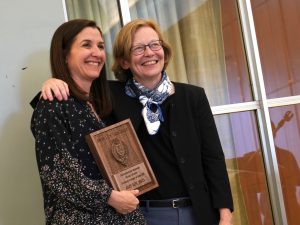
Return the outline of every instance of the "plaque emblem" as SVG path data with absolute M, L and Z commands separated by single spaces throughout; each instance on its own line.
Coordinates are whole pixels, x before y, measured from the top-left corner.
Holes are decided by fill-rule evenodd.
M 123 165 L 126 166 L 128 165 L 128 149 L 126 144 L 118 138 L 116 138 L 112 140 L 111 147 L 111 151 L 114 158 L 116 160 Z

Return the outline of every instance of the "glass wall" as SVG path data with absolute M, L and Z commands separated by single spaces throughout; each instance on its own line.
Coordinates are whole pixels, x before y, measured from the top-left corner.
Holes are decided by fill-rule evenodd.
M 300 92 L 300 29 L 300 2 L 297 0 L 270 0 L 266 1 L 258 0 L 251 0 L 251 5 L 255 27 L 256 36 L 259 49 L 261 64 L 266 96 L 269 102 L 275 101 L 279 102 L 269 109 L 270 119 L 274 141 L 277 162 L 276 166 L 279 173 L 287 220 L 288 225 L 295 225 L 299 224 L 300 218 L 300 172 L 299 168 L 300 164 L 300 113 L 299 108 Z M 295 99 L 291 104 L 285 103 L 290 99 Z
M 235 210 L 234 215 L 233 224 L 244 225 L 269 225 L 273 224 L 272 214 L 269 197 L 268 188 L 261 149 L 255 112 L 253 111 L 249 111 L 216 116 L 215 119 L 223 148 L 225 153 L 227 168 L 233 193 L 234 205 Z
M 251 0 L 253 14 L 260 54 L 267 97 L 270 98 L 276 98 L 300 94 L 300 28 L 300 0 Z
M 167 72 L 171 80 L 188 83 L 204 87 L 212 107 L 224 150 L 234 199 L 234 225 L 241 225 L 296 225 L 300 219 L 300 147 L 300 44 L 300 0 L 173 0 L 124 0 L 120 1 L 102 0 L 66 0 L 68 18 L 87 18 L 96 20 L 103 30 L 108 58 L 107 66 L 110 72 L 112 60 L 112 47 L 114 38 L 121 26 L 121 21 L 129 21 L 135 18 L 149 18 L 157 21 L 174 51 L 174 56 L 168 67 Z M 255 29 L 249 33 L 244 22 L 246 19 Z M 257 47 L 260 55 L 251 56 L 250 52 Z M 110 78 L 115 79 L 111 72 Z M 250 50 L 249 43 L 254 49 Z
M 296 105 L 291 105 L 289 106 L 272 108 L 270 111 L 272 128 L 275 144 L 276 154 L 278 162 L 278 167 L 286 211 L 287 216 L 288 224 L 295 225 L 299 223 L 300 219 L 300 158 L 300 153 L 299 149 L 300 143 L 299 116 L 300 104 Z

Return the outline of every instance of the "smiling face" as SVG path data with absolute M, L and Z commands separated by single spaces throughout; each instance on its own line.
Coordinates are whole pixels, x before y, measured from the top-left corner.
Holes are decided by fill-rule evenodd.
M 163 47 L 155 51 L 151 50 L 148 45 L 142 54 L 138 55 L 131 53 L 130 56 L 130 60 L 124 60 L 122 63 L 122 67 L 125 69 L 130 69 L 133 75 L 133 78 L 146 87 L 152 89 L 158 84 L 161 79 L 162 73 L 164 66 L 164 52 Z M 133 40 L 132 47 L 140 45 L 147 45 L 153 42 L 159 40 L 158 34 L 152 28 L 147 26 L 143 26 L 138 29 L 135 34 Z
M 94 79 L 98 78 L 105 62 L 106 58 L 104 43 L 102 36 L 98 29 L 90 27 L 87 27 L 82 30 L 76 37 L 67 56 L 66 60 L 68 65 L 69 70 L 73 79 L 77 84 L 81 88 L 89 94 L 91 84 Z

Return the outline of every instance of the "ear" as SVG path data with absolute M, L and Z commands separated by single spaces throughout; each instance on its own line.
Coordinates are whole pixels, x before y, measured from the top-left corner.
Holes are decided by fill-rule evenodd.
M 126 70 L 130 68 L 130 64 L 127 60 L 123 59 L 119 59 L 118 62 L 124 70 Z

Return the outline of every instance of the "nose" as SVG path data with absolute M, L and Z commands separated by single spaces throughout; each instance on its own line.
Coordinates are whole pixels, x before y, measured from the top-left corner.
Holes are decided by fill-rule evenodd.
M 102 50 L 101 49 L 100 50 L 98 46 L 94 46 L 92 49 L 92 54 L 93 56 L 97 56 L 101 55 Z

